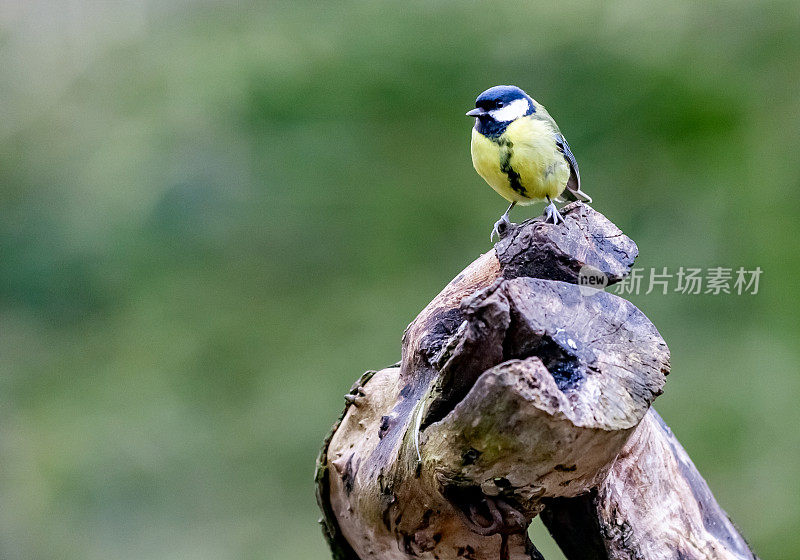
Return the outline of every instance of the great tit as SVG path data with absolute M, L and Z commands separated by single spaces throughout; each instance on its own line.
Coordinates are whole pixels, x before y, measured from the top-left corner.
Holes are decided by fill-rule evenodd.
M 578 200 L 591 203 L 591 198 L 581 190 L 578 166 L 567 142 L 553 119 L 542 105 L 516 86 L 503 85 L 490 88 L 479 95 L 472 110 L 465 114 L 476 119 L 472 133 L 471 150 L 473 166 L 480 176 L 497 192 L 511 204 L 494 226 L 490 240 L 496 235 L 501 236 L 511 223 L 507 215 L 516 204 L 528 205 L 545 200 L 549 203 L 545 210 L 545 220 L 557 224 L 564 221 L 553 201 Z

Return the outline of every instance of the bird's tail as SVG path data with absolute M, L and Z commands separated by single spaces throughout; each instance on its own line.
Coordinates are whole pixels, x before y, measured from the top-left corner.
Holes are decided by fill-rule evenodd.
M 573 184 L 572 178 L 571 178 L 562 194 L 555 200 L 560 202 L 575 201 L 579 201 L 588 203 L 592 203 L 592 199 L 587 193 L 583 192 L 577 184 Z

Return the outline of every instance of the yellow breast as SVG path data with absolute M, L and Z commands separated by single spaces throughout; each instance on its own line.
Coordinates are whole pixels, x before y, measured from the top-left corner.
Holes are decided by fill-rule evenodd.
M 554 198 L 562 194 L 571 173 L 568 164 L 555 144 L 554 131 L 546 121 L 530 117 L 523 117 L 509 124 L 504 133 L 495 140 L 490 139 L 473 129 L 471 147 L 473 164 L 476 170 L 492 188 L 507 200 L 524 205 L 543 200 L 547 196 Z

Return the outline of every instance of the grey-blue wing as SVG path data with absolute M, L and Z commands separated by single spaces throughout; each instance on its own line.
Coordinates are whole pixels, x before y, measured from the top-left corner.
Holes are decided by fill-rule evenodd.
M 576 160 L 566 140 L 562 134 L 556 133 L 555 138 L 557 147 L 564 156 L 570 167 L 571 173 L 565 189 L 560 198 L 567 200 L 579 200 L 585 202 L 592 202 L 592 198 L 581 190 L 579 168 Z

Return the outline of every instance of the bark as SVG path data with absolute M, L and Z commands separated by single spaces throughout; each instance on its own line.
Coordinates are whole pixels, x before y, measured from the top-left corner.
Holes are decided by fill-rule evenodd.
M 588 266 L 613 284 L 627 275 L 637 254 L 636 245 L 605 217 L 579 202 L 564 208 L 565 223 L 557 226 L 533 221 L 512 228 L 498 244 L 459 274 L 419 315 L 405 331 L 401 364 L 362 376 L 346 397 L 346 410 L 322 448 L 317 464 L 317 497 L 323 512 L 323 526 L 335 558 L 348 560 L 425 558 L 532 559 L 541 557 L 527 537 L 527 525 L 540 513 L 569 558 L 754 558 L 717 503 L 681 447 L 650 409 L 651 402 L 661 393 L 669 366 L 669 350 L 654 326 L 634 305 L 616 296 L 576 285 Z
M 591 560 L 612 558 L 747 559 L 756 558 L 726 514 L 715 501 L 710 490 L 683 448 L 655 410 L 651 409 L 614 462 L 608 475 L 598 487 L 578 498 L 546 500 L 547 505 L 542 514 L 543 521 L 569 559 Z M 575 530 L 581 530 L 581 538 L 575 539 Z

